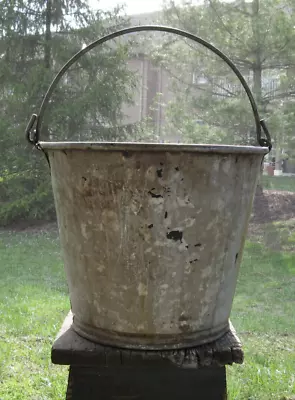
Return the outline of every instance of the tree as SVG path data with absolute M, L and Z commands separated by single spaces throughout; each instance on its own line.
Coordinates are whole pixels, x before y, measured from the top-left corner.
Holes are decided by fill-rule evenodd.
M 5 0 L 0 3 L 0 79 L 1 84 L 0 99 L 0 131 L 2 171 L 0 177 L 0 200 L 1 204 L 0 221 L 4 224 L 20 218 L 51 218 L 54 213 L 48 167 L 38 152 L 25 145 L 24 134 L 26 124 L 31 114 L 37 112 L 45 92 L 54 76 L 64 63 L 86 44 L 109 32 L 126 25 L 126 19 L 120 16 L 120 9 L 116 10 L 112 13 L 94 12 L 89 9 L 86 1 L 80 0 Z M 44 118 L 42 133 L 42 140 L 81 139 L 85 134 L 85 140 L 95 137 L 107 139 L 113 138 L 117 131 L 109 129 L 119 123 L 122 117 L 122 102 L 130 102 L 133 79 L 126 65 L 128 54 L 127 43 L 116 42 L 116 45 L 105 45 L 97 51 L 93 50 L 75 64 L 61 81 L 52 98 Z
M 168 2 L 164 10 L 165 21 L 197 35 L 212 43 L 226 54 L 242 72 L 251 87 L 262 115 L 268 120 L 275 146 L 280 151 L 282 145 L 287 146 L 294 136 L 290 129 L 289 115 L 288 111 L 292 106 L 295 93 L 294 77 L 295 65 L 295 20 L 294 5 L 291 0 L 252 0 L 251 2 L 243 0 L 228 2 L 216 0 L 206 0 L 203 6 L 195 6 L 192 1 L 187 1 L 181 6 L 176 6 L 174 1 Z M 173 65 L 172 75 L 176 76 L 179 83 L 176 87 L 185 87 L 185 96 L 176 99 L 178 104 L 185 102 L 190 111 L 185 114 L 194 114 L 205 123 L 207 129 L 213 126 L 220 131 L 218 135 L 224 140 L 231 141 L 236 137 L 238 143 L 251 143 L 255 141 L 250 107 L 238 82 L 223 61 L 188 41 L 178 41 L 178 43 L 173 42 L 162 61 L 165 66 Z M 195 135 L 204 133 L 204 129 L 196 126 Z M 183 112 L 183 108 L 178 110 L 179 116 Z M 184 78 L 194 76 L 194 80 Z

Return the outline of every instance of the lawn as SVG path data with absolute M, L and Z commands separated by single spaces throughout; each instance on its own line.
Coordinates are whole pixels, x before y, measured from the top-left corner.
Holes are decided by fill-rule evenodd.
M 263 175 L 261 179 L 262 187 L 263 185 L 264 189 L 270 190 L 274 190 L 285 191 L 295 192 L 295 176 L 267 176 Z
M 50 348 L 59 327 L 69 308 L 69 302 L 56 231 L 47 232 L 13 233 L 5 231 L 0 233 L 0 274 L 1 278 L 0 301 L 0 400 L 52 400 L 63 399 L 66 387 L 67 367 L 52 365 L 50 359 Z M 295 399 L 295 320 L 294 316 L 295 302 L 295 254 L 290 246 L 285 247 L 279 252 L 268 249 L 260 232 L 256 233 L 257 237 L 247 243 L 232 315 L 232 320 L 244 345 L 245 355 L 245 364 L 228 368 L 228 388 L 230 400 L 284 400 Z M 277 229 L 280 235 L 281 226 Z
M 66 368 L 52 365 L 50 359 L 50 347 L 63 319 L 69 308 L 69 303 L 57 237 L 56 233 L 25 234 L 1 233 L 0 256 L 0 355 L 0 400 L 33 400 L 62 399 L 66 386 Z

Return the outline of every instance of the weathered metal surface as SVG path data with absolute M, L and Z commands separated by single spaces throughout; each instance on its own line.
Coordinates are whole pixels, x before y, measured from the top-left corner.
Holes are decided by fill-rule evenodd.
M 267 154 L 269 151 L 267 147 L 249 146 L 220 145 L 198 144 L 187 144 L 167 143 L 163 144 L 157 143 L 147 143 L 125 142 L 41 142 L 39 144 L 41 148 L 48 150 L 85 150 L 114 151 L 131 151 L 140 152 L 144 151 L 163 152 L 165 151 L 170 152 L 196 152 L 232 154 Z
M 207 152 L 197 151 L 197 147 L 177 146 L 178 150 L 168 151 L 166 146 L 155 151 L 141 145 L 141 151 L 123 150 L 119 143 L 100 151 L 99 146 L 82 145 L 81 149 L 68 146 L 55 148 L 46 143 L 50 161 L 54 194 L 74 321 L 73 328 L 82 336 L 101 343 L 131 348 L 150 349 L 180 348 L 196 345 L 214 340 L 228 330 L 228 322 L 235 290 L 247 224 L 263 155 L 269 150 L 258 148 L 252 151 L 238 146 L 231 152 L 217 151 Z
M 149 367 L 153 368 L 157 365 L 166 368 L 172 367 L 187 368 L 219 367 L 235 363 L 242 364 L 244 359 L 244 354 L 241 342 L 232 324 L 230 322 L 230 330 L 215 341 L 190 348 L 165 350 L 144 351 L 129 349 L 121 349 L 102 345 L 85 339 L 79 335 L 72 329 L 73 317 L 71 311 L 65 319 L 51 349 L 51 359 L 54 364 L 77 366 L 85 365 L 89 366 L 102 367 L 120 366 L 127 367 Z

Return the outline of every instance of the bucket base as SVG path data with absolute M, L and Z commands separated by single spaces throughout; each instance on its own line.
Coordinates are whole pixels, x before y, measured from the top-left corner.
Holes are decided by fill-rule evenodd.
M 123 333 L 96 328 L 83 324 L 74 316 L 72 327 L 77 334 L 93 342 L 108 346 L 122 348 L 138 350 L 169 350 L 193 347 L 212 342 L 224 335 L 224 334 L 230 330 L 229 321 L 224 325 L 215 327 L 207 330 L 199 331 L 188 334 L 171 334 L 149 335 L 141 334 Z

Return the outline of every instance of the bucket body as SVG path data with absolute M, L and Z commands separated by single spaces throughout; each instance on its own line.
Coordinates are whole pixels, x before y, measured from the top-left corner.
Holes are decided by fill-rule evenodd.
M 104 143 L 40 143 L 49 158 L 60 236 L 74 319 L 73 327 L 78 334 L 95 342 L 129 348 L 144 349 L 168 349 L 188 347 L 211 341 L 224 334 L 228 330 L 229 318 L 236 285 L 246 231 L 257 180 L 266 148 L 239 146 L 225 146 Z

